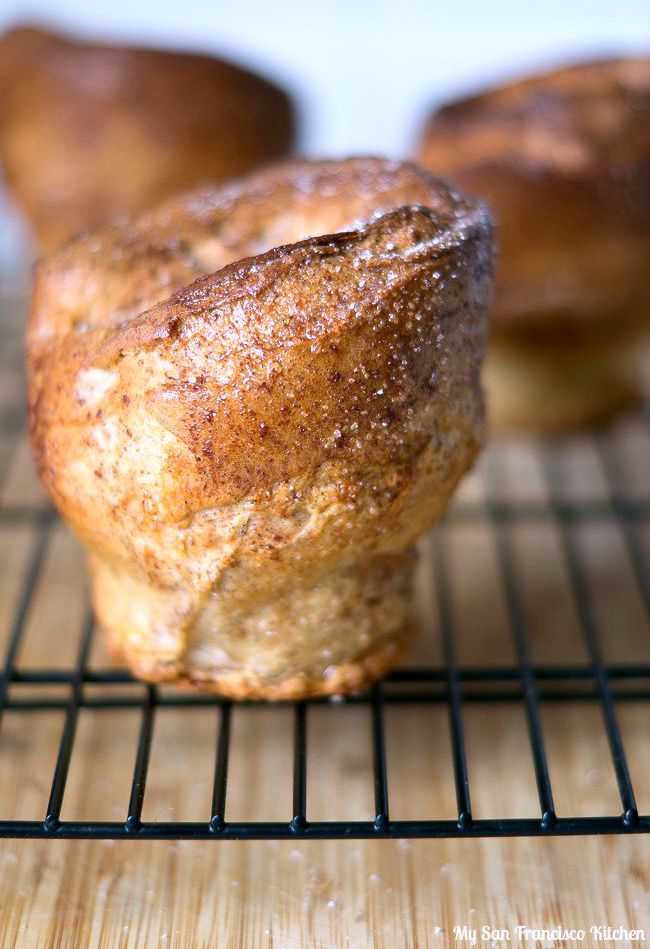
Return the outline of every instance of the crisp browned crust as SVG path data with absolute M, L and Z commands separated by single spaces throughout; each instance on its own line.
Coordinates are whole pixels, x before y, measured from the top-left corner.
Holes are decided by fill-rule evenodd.
M 43 247 L 52 248 L 80 230 L 98 225 L 122 213 L 140 210 L 177 191 L 207 181 L 220 182 L 287 154 L 292 143 L 294 122 L 291 103 L 284 92 L 258 76 L 226 62 L 203 55 L 85 43 L 37 29 L 17 28 L 0 38 L 0 151 L 7 181 L 33 225 Z
M 27 342 L 32 438 L 41 478 L 60 510 L 90 550 L 96 612 L 138 675 L 198 680 L 238 695 L 320 694 L 365 681 L 397 648 L 410 624 L 412 541 L 435 521 L 482 442 L 482 402 L 479 378 L 491 284 L 492 243 L 486 212 L 416 167 L 368 158 L 340 162 L 296 162 L 264 172 L 236 185 L 175 200 L 122 228 L 111 227 L 66 247 L 39 265 Z
M 522 80 L 449 104 L 431 115 L 416 152 L 420 161 L 434 172 L 448 177 L 488 202 L 494 212 L 499 250 L 493 314 L 493 338 L 521 346 L 524 360 L 538 347 L 580 352 L 648 325 L 650 306 L 650 58 L 588 62 Z M 505 400 L 500 393 L 492 399 L 496 422 L 528 414 L 531 427 L 567 427 L 576 418 L 601 417 L 629 402 L 613 377 L 609 406 L 602 402 L 608 391 L 607 363 L 598 398 L 594 400 L 594 377 L 584 374 L 587 385 L 579 392 L 579 381 L 565 378 L 573 392 L 558 390 L 550 398 L 558 403 L 556 418 L 546 396 L 537 402 L 544 418 L 536 419 L 535 398 L 521 398 L 513 387 Z M 561 375 L 551 372 L 538 391 L 551 390 Z M 633 373 L 622 387 L 640 389 Z

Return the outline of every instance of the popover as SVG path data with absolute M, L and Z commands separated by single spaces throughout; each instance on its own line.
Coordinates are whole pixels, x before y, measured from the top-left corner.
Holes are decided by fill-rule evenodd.
M 83 42 L 38 29 L 24 27 L 11 30 L 0 39 L 0 155 L 7 183 L 34 229 L 42 249 L 52 249 L 77 232 L 106 223 L 119 214 L 138 212 L 178 192 L 208 182 L 222 182 L 287 155 L 292 145 L 294 121 L 292 105 L 286 93 L 259 76 L 227 62 L 203 55 Z
M 191 683 L 236 698 L 290 699 L 358 690 L 396 665 L 413 631 L 412 592 L 414 541 L 440 517 L 455 486 L 478 452 L 483 438 L 483 401 L 479 378 L 491 292 L 493 247 L 490 220 L 485 210 L 414 165 L 364 158 L 338 161 L 290 162 L 252 175 L 236 184 L 189 193 L 130 221 L 74 241 L 39 263 L 27 340 L 32 443 L 42 481 L 61 513 L 88 549 L 96 614 L 114 649 L 143 680 Z
M 512 83 L 444 106 L 430 117 L 417 150 L 418 159 L 433 172 L 447 177 L 487 202 L 494 214 L 498 251 L 492 336 L 485 367 L 489 417 L 499 426 L 555 430 L 598 422 L 638 401 L 640 392 L 639 358 L 650 315 L 650 58 L 631 58 L 582 63 Z

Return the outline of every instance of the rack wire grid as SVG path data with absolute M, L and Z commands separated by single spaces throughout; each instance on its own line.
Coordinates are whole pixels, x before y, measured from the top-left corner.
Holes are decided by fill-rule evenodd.
M 228 776 L 233 746 L 232 721 L 239 704 L 216 696 L 141 685 L 139 696 L 123 688 L 134 680 L 121 668 L 90 668 L 89 657 L 94 634 L 93 618 L 88 612 L 73 668 L 21 666 L 17 660 L 57 515 L 44 502 L 32 505 L 9 502 L 7 492 L 0 493 L 0 530 L 28 524 L 33 541 L 9 628 L 0 679 L 0 713 L 64 713 L 48 799 L 42 801 L 42 816 L 37 820 L 8 819 L 0 812 L 1 837 L 167 839 L 469 837 L 523 835 L 628 834 L 650 832 L 650 814 L 639 814 L 617 710 L 621 702 L 650 703 L 650 663 L 611 663 L 604 658 L 597 618 L 575 527 L 587 523 L 615 524 L 645 608 L 650 594 L 644 536 L 650 521 L 650 498 L 632 498 L 621 488 L 625 475 L 613 440 L 604 434 L 589 439 L 607 481 L 607 496 L 597 500 L 564 498 L 561 481 L 566 443 L 539 440 L 533 444 L 545 480 L 546 500 L 522 502 L 499 495 L 499 449 L 491 449 L 482 468 L 486 494 L 478 501 L 458 500 L 431 536 L 434 589 L 444 661 L 437 665 L 400 668 L 367 692 L 339 699 L 336 705 L 364 705 L 369 711 L 372 768 L 368 776 L 374 792 L 374 814 L 369 820 L 308 820 L 307 773 L 310 716 L 315 706 L 333 708 L 334 703 L 320 700 L 292 703 L 293 736 L 292 808 L 283 821 L 229 821 L 227 804 L 238 792 Z M 446 525 L 467 522 L 489 527 L 498 566 L 515 662 L 507 665 L 475 666 L 459 663 L 453 611 L 450 606 Z M 407 703 L 446 708 L 457 813 L 450 819 L 424 813 L 421 819 L 398 820 L 391 817 L 384 718 L 389 707 Z M 474 817 L 464 724 L 469 706 L 504 703 L 523 709 L 538 798 L 538 812 L 528 817 L 480 818 Z M 203 749 L 213 768 L 211 811 L 198 820 L 165 822 L 142 819 L 152 742 L 158 711 L 169 706 L 190 710 L 213 709 L 216 719 L 216 746 Z M 596 816 L 571 816 L 556 813 L 542 718 L 545 703 L 594 703 L 600 712 L 621 805 L 614 813 Z M 559 539 L 564 571 L 579 622 L 587 662 L 540 665 L 532 662 L 525 603 L 512 544 L 513 526 L 551 523 Z M 87 709 L 140 710 L 139 735 L 135 749 L 123 749 L 122 766 L 131 772 L 129 797 L 121 821 L 61 819 L 67 778 L 76 749 L 75 738 L 79 721 Z M 26 443 L 19 371 L 19 338 L 15 323 L 4 321 L 3 334 L 1 430 L 5 469 Z M 12 750 L 0 745 L 0 784 Z M 636 423 L 647 440 L 647 420 Z M 4 548 L 5 564 L 13 550 Z M 250 703 L 265 713 L 264 703 Z M 5 309 L 12 295 L 4 294 Z

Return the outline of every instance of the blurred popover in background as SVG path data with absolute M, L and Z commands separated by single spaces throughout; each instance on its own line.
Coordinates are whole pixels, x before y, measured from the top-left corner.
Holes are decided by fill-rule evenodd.
M 208 181 L 221 182 L 288 154 L 294 134 L 294 110 L 286 93 L 259 76 L 230 63 L 204 55 L 82 42 L 36 28 L 17 27 L 0 38 L 0 154 L 7 184 L 34 229 L 42 249 L 51 249 L 81 230 L 89 229 L 125 212 L 137 212 L 179 190 Z
M 498 427 L 559 430 L 602 421 L 640 399 L 639 358 L 650 312 L 650 58 L 631 58 L 580 63 L 519 81 L 447 104 L 430 117 L 417 148 L 418 161 L 486 201 L 494 212 L 499 250 L 491 342 L 485 372 L 490 420 Z

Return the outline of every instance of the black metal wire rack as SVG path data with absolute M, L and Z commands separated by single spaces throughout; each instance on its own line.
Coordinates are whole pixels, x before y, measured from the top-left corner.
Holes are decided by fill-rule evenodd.
M 642 543 L 650 527 L 650 491 L 633 498 L 625 488 L 624 464 L 607 436 L 592 439 L 599 465 L 606 480 L 606 491 L 600 499 L 567 500 L 562 483 L 563 446 L 551 441 L 537 444 L 537 456 L 545 484 L 544 501 L 516 501 L 498 491 L 498 452 L 488 452 L 483 500 L 454 503 L 442 527 L 432 533 L 433 577 L 443 660 L 438 666 L 399 669 L 367 693 L 347 697 L 342 702 L 369 709 L 372 767 L 367 777 L 374 794 L 374 817 L 369 820 L 309 820 L 307 787 L 310 714 L 329 703 L 317 700 L 293 704 L 292 808 L 283 821 L 230 821 L 227 812 L 239 789 L 231 779 L 237 704 L 217 697 L 148 686 L 125 690 L 133 680 L 124 669 L 95 667 L 89 660 L 95 632 L 91 614 L 85 620 L 75 663 L 69 668 L 27 667 L 19 661 L 33 604 L 57 521 L 51 508 L 7 502 L 0 492 L 0 537 L 13 528 L 26 527 L 32 542 L 0 665 L 0 791 L 7 775 L 12 747 L 1 744 L 3 713 L 64 713 L 57 754 L 39 820 L 7 819 L 0 805 L 0 836 L 54 838 L 271 839 L 507 836 L 511 835 L 632 834 L 650 832 L 650 814 L 639 813 L 617 711 L 623 703 L 639 703 L 650 712 L 650 663 L 614 663 L 607 660 L 586 566 L 576 534 L 583 525 L 616 525 L 632 579 L 646 608 L 650 600 L 649 556 Z M 447 712 L 456 807 L 454 819 L 439 819 L 434 812 L 416 820 L 394 820 L 390 811 L 385 719 L 388 708 L 417 702 L 426 712 L 440 706 Z M 450 553 L 445 529 L 458 523 L 480 524 L 490 531 L 502 589 L 514 662 L 495 667 L 459 663 L 458 632 L 450 595 Z M 465 730 L 468 708 L 503 702 L 525 713 L 528 753 L 533 765 L 539 808 L 530 817 L 478 818 L 473 814 Z M 204 748 L 213 770 L 211 811 L 192 821 L 165 822 L 142 819 L 157 714 L 167 707 L 215 711 L 216 746 Z M 600 711 L 620 803 L 614 813 L 596 816 L 567 816 L 556 811 L 541 710 L 556 703 L 590 704 Z M 560 542 L 562 566 L 578 621 L 586 662 L 534 664 L 529 626 L 513 543 L 513 529 L 525 525 L 552 525 Z M 84 751 L 76 740 L 79 719 L 90 709 L 133 709 L 141 716 L 136 748 L 125 750 L 121 760 L 130 773 L 130 792 L 120 821 L 61 819 L 71 762 Z M 0 328 L 0 463 L 14 452 L 24 429 L 24 411 L 20 371 L 20 316 L 25 304 L 20 290 L 7 292 L 6 287 L 0 295 L 5 310 Z M 74 635 L 74 630 L 60 629 L 62 641 Z M 5 548 L 3 562 L 11 561 L 14 551 Z M 648 630 L 634 630 L 641 640 Z M 646 420 L 642 437 L 649 438 Z
M 650 702 L 650 665 L 612 665 L 604 660 L 584 566 L 574 535 L 574 526 L 588 522 L 617 523 L 635 579 L 647 606 L 649 595 L 648 567 L 640 539 L 641 526 L 650 519 L 650 500 L 631 500 L 620 494 L 616 458 L 601 445 L 600 460 L 609 480 L 609 497 L 601 501 L 563 501 L 558 482 L 557 451 L 549 444 L 538 447 L 549 493 L 544 503 L 520 503 L 498 500 L 488 490 L 486 502 L 455 505 L 447 520 L 481 521 L 491 529 L 505 597 L 516 663 L 500 667 L 474 667 L 458 664 L 453 615 L 448 596 L 447 556 L 444 529 L 433 532 L 436 592 L 445 663 L 437 667 L 400 669 L 370 691 L 345 698 L 345 703 L 366 705 L 370 708 L 374 796 L 374 819 L 366 821 L 312 821 L 308 820 L 307 779 L 308 723 L 312 706 L 328 704 L 322 700 L 293 703 L 293 806 L 285 821 L 232 821 L 228 820 L 229 781 L 229 757 L 234 703 L 217 697 L 146 687 L 142 699 L 118 691 L 133 679 L 123 669 L 90 669 L 88 660 L 93 634 L 92 616 L 87 619 L 73 669 L 19 668 L 16 663 L 28 613 L 55 518 L 51 509 L 0 508 L 0 526 L 28 521 L 34 530 L 35 541 L 13 621 L 0 677 L 0 711 L 62 710 L 65 716 L 49 794 L 40 820 L 5 820 L 0 812 L 0 835 L 12 837 L 166 839 L 468 837 L 522 835 L 555 835 L 650 832 L 650 815 L 639 813 L 616 710 L 618 702 Z M 437 819 L 433 814 L 418 820 L 394 820 L 390 817 L 384 713 L 389 704 L 414 702 L 447 707 L 457 808 L 456 819 Z M 511 702 L 524 709 L 539 802 L 538 813 L 526 818 L 482 819 L 474 818 L 464 733 L 464 715 L 470 703 Z M 510 530 L 514 523 L 552 522 L 558 532 L 567 575 L 589 661 L 585 664 L 536 666 L 531 660 L 522 595 L 516 576 Z M 215 762 L 211 812 L 192 822 L 154 822 L 141 819 L 156 712 L 165 707 L 213 708 L 218 719 L 216 747 L 205 751 Z M 609 816 L 559 816 L 556 812 L 541 717 L 544 702 L 592 702 L 600 708 L 620 798 L 620 809 Z M 67 778 L 74 750 L 77 723 L 85 708 L 139 708 L 141 718 L 129 798 L 121 822 L 61 820 Z M 41 696 L 43 686 L 66 687 L 66 697 Z

